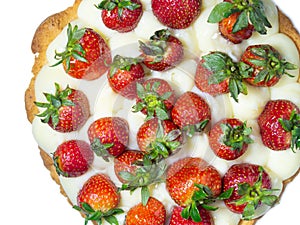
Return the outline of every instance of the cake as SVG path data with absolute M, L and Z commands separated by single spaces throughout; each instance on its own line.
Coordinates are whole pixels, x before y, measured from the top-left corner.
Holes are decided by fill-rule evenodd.
M 110 158 L 107 162 L 96 154 L 90 157 L 90 167 L 80 174 L 76 173 L 67 177 L 58 173 L 52 155 L 63 142 L 74 140 L 83 140 L 90 144 L 88 132 L 92 123 L 101 118 L 116 116 L 125 119 L 128 123 L 129 132 L 127 141 L 121 141 L 130 149 L 141 149 L 135 139 L 140 127 L 144 124 L 145 116 L 142 112 L 133 113 L 132 108 L 136 103 L 135 99 L 115 93 L 106 75 L 85 80 L 70 77 L 64 70 L 64 65 L 52 66 L 58 62 L 54 56 L 55 52 L 62 52 L 65 46 L 69 22 L 73 27 L 88 27 L 98 32 L 110 48 L 112 59 L 118 55 L 129 57 L 140 57 L 139 41 L 146 43 L 155 32 L 166 28 L 152 13 L 150 1 L 141 1 L 143 5 L 143 14 L 133 31 L 120 32 L 109 29 L 101 22 L 100 11 L 93 5 L 99 5 L 99 1 L 75 1 L 73 6 L 62 12 L 46 19 L 37 30 L 33 40 L 32 50 L 37 56 L 33 69 L 34 76 L 26 93 L 26 108 L 29 121 L 33 124 L 33 132 L 41 151 L 42 157 L 54 180 L 61 185 L 63 192 L 68 198 L 72 205 L 78 205 L 77 196 L 87 180 L 95 174 L 99 173 L 107 175 L 118 188 L 123 185 L 114 173 L 113 162 Z M 200 90 L 193 84 L 199 57 L 205 56 L 212 52 L 225 52 L 236 62 L 249 45 L 264 44 L 271 45 L 279 51 L 283 58 L 295 65 L 299 66 L 298 44 L 299 40 L 299 35 L 287 17 L 281 13 L 271 1 L 265 0 L 266 13 L 272 25 L 265 36 L 255 33 L 248 39 L 239 44 L 232 44 L 220 35 L 217 24 L 208 24 L 207 19 L 213 8 L 220 1 L 203 1 L 200 15 L 185 29 L 170 29 L 171 34 L 181 41 L 185 49 L 184 58 L 176 62 L 176 66 L 163 71 L 157 71 L 148 69 L 143 65 L 147 79 L 164 79 L 171 85 L 177 98 L 187 92 L 193 92 L 200 96 L 209 105 L 211 112 L 211 118 L 204 132 L 194 134 L 191 138 L 186 138 L 184 145 L 166 160 L 168 166 L 185 157 L 193 157 L 202 158 L 215 167 L 223 177 L 231 165 L 238 163 L 251 163 L 263 166 L 271 177 L 272 183 L 272 188 L 281 189 L 275 194 L 279 196 L 283 188 L 297 174 L 300 157 L 298 153 L 294 153 L 290 150 L 280 151 L 273 151 L 263 145 L 257 120 L 268 100 L 286 99 L 291 101 L 299 107 L 300 103 L 297 97 L 299 92 L 298 75 L 298 70 L 288 70 L 294 77 L 283 76 L 275 86 L 264 88 L 247 85 L 248 95 L 239 94 L 237 102 L 229 93 L 213 96 Z M 43 112 L 42 108 L 38 109 L 36 102 L 45 102 L 45 97 L 43 93 L 55 93 L 56 83 L 61 87 L 68 87 L 83 91 L 87 97 L 91 113 L 75 131 L 67 132 L 56 131 L 47 124 L 41 122 L 41 118 L 37 115 Z M 248 126 L 253 127 L 251 137 L 255 143 L 250 143 L 247 151 L 235 160 L 227 161 L 219 158 L 212 152 L 209 143 L 209 129 L 221 119 L 234 117 L 247 122 Z M 166 210 L 167 220 L 171 218 L 171 211 L 176 204 L 166 189 L 166 184 L 164 182 L 151 185 L 150 195 L 162 202 Z M 118 207 L 126 212 L 116 216 L 120 224 L 124 221 L 126 213 L 131 208 L 142 201 L 139 190 L 135 190 L 132 194 L 126 190 L 121 192 L 121 199 Z M 217 202 L 219 209 L 211 213 L 215 224 L 239 224 L 242 215 L 230 212 L 222 202 Z M 257 212 L 253 220 L 247 221 L 243 220 L 240 224 L 253 224 L 263 213 Z M 278 161 L 290 164 L 288 169 L 278 166 Z M 256 149 L 261 149 L 260 157 L 255 156 Z M 104 66 L 111 63 L 105 54 L 106 60 Z M 115 153 L 110 152 L 109 158 Z M 290 49 L 287 54 L 285 49 Z M 279 17 L 279 23 L 276 22 Z

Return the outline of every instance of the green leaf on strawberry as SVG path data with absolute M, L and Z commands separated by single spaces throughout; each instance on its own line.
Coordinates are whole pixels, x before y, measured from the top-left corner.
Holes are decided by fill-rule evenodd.
M 92 149 L 98 157 L 102 157 L 106 162 L 109 162 L 109 157 L 110 159 L 111 155 L 107 150 L 115 145 L 112 143 L 107 143 L 105 144 L 101 143 L 100 139 L 99 138 L 95 138 L 93 142 L 91 143 L 91 147 Z
M 240 14 L 233 28 L 232 32 L 235 33 L 247 27 L 251 23 L 256 31 L 261 34 L 267 34 L 267 28 L 271 28 L 272 26 L 268 20 L 265 14 L 265 10 L 263 2 L 260 0 L 233 0 L 231 1 L 221 2 L 214 7 L 210 14 L 208 18 L 208 23 L 220 23 L 223 19 L 227 18 L 234 13 L 239 12 Z
M 86 218 L 85 219 L 85 225 L 87 225 L 89 221 L 94 221 L 98 223 L 98 224 L 102 224 L 102 218 L 106 220 L 109 224 L 112 224 L 119 225 L 118 221 L 115 216 L 116 215 L 124 213 L 124 210 L 117 208 L 112 209 L 107 212 L 104 213 L 98 210 L 94 210 L 88 203 L 83 203 L 85 202 L 81 203 L 82 208 L 81 208 L 78 206 L 73 206 L 74 209 L 84 214 L 85 214 Z
M 127 9 L 132 11 L 136 9 L 141 7 L 141 5 L 135 3 L 130 0 L 103 0 L 97 5 L 95 5 L 95 7 L 101 10 L 106 10 L 111 11 L 117 7 L 118 7 L 118 16 L 121 17 L 124 9 Z
M 67 73 L 70 69 L 70 63 L 71 57 L 73 57 L 78 60 L 83 62 L 87 62 L 86 58 L 85 57 L 85 51 L 79 42 L 79 41 L 84 35 L 86 31 L 86 29 L 85 28 L 79 29 L 77 25 L 75 25 L 73 29 L 71 24 L 68 24 L 67 33 L 68 40 L 67 45 L 65 51 L 61 52 L 59 52 L 55 51 L 55 59 L 59 61 L 53 65 L 51 66 L 53 67 L 58 65 L 64 62 L 66 63 Z
M 227 54 L 222 52 L 217 51 L 206 55 L 202 57 L 204 61 L 203 66 L 207 69 L 212 72 L 212 74 L 209 79 L 209 84 L 218 84 L 227 79 L 229 79 L 229 89 L 231 96 L 238 103 L 238 95 L 241 93 L 247 95 L 248 93 L 247 88 L 242 79 L 247 78 L 251 75 L 252 70 L 249 66 L 243 63 L 237 63 L 232 60 Z
M 280 118 L 279 121 L 285 131 L 290 132 L 291 132 L 292 136 L 291 144 L 291 148 L 295 153 L 295 150 L 300 150 L 300 114 L 298 114 L 296 110 L 293 110 L 289 119 L 290 120 L 287 120 Z

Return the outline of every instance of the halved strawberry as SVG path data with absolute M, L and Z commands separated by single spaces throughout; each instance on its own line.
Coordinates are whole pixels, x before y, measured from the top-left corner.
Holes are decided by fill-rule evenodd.
M 184 1 L 180 0 L 153 0 L 151 1 L 153 13 L 161 23 L 171 28 L 178 29 L 183 29 L 189 27 L 196 19 L 199 15 L 201 10 L 202 2 L 201 0 L 188 0 Z
M 66 177 L 76 177 L 80 176 L 85 173 L 86 173 L 92 163 L 94 158 L 94 154 L 90 147 L 90 145 L 84 141 L 80 140 L 70 140 L 64 142 L 58 146 L 56 150 L 53 154 L 53 159 L 57 174 Z
M 297 69 L 297 66 L 291 63 L 287 62 L 275 48 L 267 44 L 262 45 L 252 45 L 247 47 L 240 60 L 246 64 L 247 64 L 253 68 L 253 72 L 250 77 L 245 79 L 249 84 L 256 86 L 260 86 L 267 87 L 274 86 L 280 79 L 285 74 L 291 77 L 294 77 L 288 73 L 287 70 L 293 70 Z
M 83 186 L 78 194 L 77 198 L 77 202 L 78 206 L 74 206 L 75 209 L 85 214 L 85 225 L 90 221 L 94 221 L 98 224 L 102 224 L 103 218 L 110 224 L 119 224 L 115 216 L 116 215 L 124 212 L 122 209 L 116 208 L 120 201 L 120 195 L 117 188 L 114 183 L 110 179 L 110 178 L 103 174 L 96 174 L 88 179 Z
M 141 189 L 141 201 L 144 206 L 146 205 L 148 201 L 150 196 L 150 192 L 148 186 L 155 183 L 163 182 L 162 176 L 165 172 L 166 166 L 164 162 L 156 163 L 152 164 L 151 162 L 144 159 L 144 155 L 141 151 L 133 150 L 126 150 L 120 155 L 114 159 L 114 167 L 115 173 L 118 178 L 123 184 L 120 190 L 128 190 L 133 191 L 140 187 Z
M 122 118 L 118 117 L 103 117 L 93 122 L 90 126 L 88 130 L 88 136 L 92 146 L 93 151 L 95 152 L 97 156 L 103 157 L 104 160 L 108 161 L 110 156 L 117 156 L 121 154 L 126 148 L 128 144 L 129 138 L 129 126 L 126 120 Z
M 46 123 L 56 131 L 65 133 L 75 131 L 80 129 L 86 122 L 90 114 L 89 109 L 89 104 L 88 100 L 86 96 L 82 91 L 73 89 L 68 86 L 62 91 L 59 84 L 55 83 L 55 87 L 56 89 L 55 94 L 45 93 L 44 94 L 48 103 L 35 102 L 36 106 L 47 109 L 45 111 L 37 115 L 37 116 L 42 118 L 41 122 Z
M 109 29 L 115 30 L 122 33 L 132 31 L 138 24 L 142 16 L 143 12 L 143 7 L 140 0 L 102 0 L 96 7 L 102 11 L 101 16 L 102 16 L 102 20 L 106 27 L 111 28 Z
M 146 205 L 144 205 L 141 203 L 132 207 L 128 212 L 126 216 L 125 225 L 164 225 L 166 220 L 166 211 L 164 205 L 160 201 L 155 198 L 151 197 Z
M 177 126 L 170 120 L 164 120 L 162 121 L 157 118 L 153 118 L 153 119 L 146 121 L 139 129 L 137 133 L 137 142 L 140 150 L 145 153 L 145 158 L 151 161 L 158 162 L 162 159 L 166 158 L 170 155 L 175 153 L 178 149 L 179 150 L 183 140 L 181 133 Z
M 169 119 L 168 111 L 172 108 L 175 102 L 175 93 L 171 86 L 167 81 L 157 78 L 152 78 L 147 80 L 141 84 L 137 84 L 137 93 L 138 97 L 136 101 L 137 103 L 133 108 L 133 112 L 138 112 L 140 111 L 147 115 L 146 120 L 152 119 L 153 117 L 157 117 L 158 119 L 163 120 Z
M 59 61 L 52 66 L 56 66 L 62 63 L 65 71 L 71 76 L 78 79 L 93 80 L 98 78 L 102 75 L 108 70 L 108 66 L 111 62 L 111 53 L 109 48 L 104 39 L 97 32 L 90 28 L 81 28 L 80 30 L 76 24 L 73 29 L 70 23 L 67 30 L 68 40 L 65 51 L 61 52 L 56 52 L 55 58 Z
M 189 218 L 190 219 L 186 219 L 181 216 L 181 214 L 184 209 L 183 207 L 178 206 L 174 206 L 173 210 L 172 211 L 171 217 L 169 225 L 214 225 L 213 217 L 211 215 L 209 211 L 204 209 L 200 206 L 197 207 L 198 210 L 201 218 L 201 222 L 196 222 Z
M 248 93 L 247 88 L 243 81 L 243 79 L 250 77 L 253 70 L 251 67 L 246 64 L 242 62 L 234 62 L 231 57 L 226 54 L 222 52 L 216 51 L 203 56 L 198 64 L 195 77 L 195 83 L 196 87 L 202 91 L 214 96 L 226 93 L 230 93 L 233 99 L 238 102 L 238 96 L 241 92 L 246 95 Z
M 188 136 L 193 136 L 195 132 L 202 132 L 207 125 L 211 118 L 211 113 L 210 108 L 206 101 L 201 97 L 197 94 L 193 92 L 186 92 L 180 96 L 177 100 L 171 112 L 171 116 L 174 123 L 187 133 Z
M 229 199 L 224 200 L 227 207 L 232 211 L 236 213 L 242 214 L 242 218 L 245 220 L 253 219 L 256 210 L 261 204 L 265 204 L 269 206 L 273 206 L 277 202 L 278 198 L 277 196 L 272 194 L 275 190 L 272 189 L 272 184 L 271 179 L 265 170 L 261 166 L 247 163 L 243 163 L 241 164 L 236 164 L 230 167 L 226 173 L 223 178 L 223 190 L 234 189 L 233 193 Z
M 288 100 L 280 100 L 270 100 L 266 105 L 263 111 L 258 118 L 258 124 L 260 128 L 260 132 L 263 144 L 273 150 L 285 150 L 290 148 L 294 151 L 296 150 L 300 150 L 300 110 L 295 104 Z
M 137 95 L 136 90 L 136 86 L 137 82 L 141 82 L 145 75 L 144 69 L 140 63 L 141 60 L 138 58 L 123 57 L 119 55 L 116 55 L 113 60 L 113 62 L 110 66 L 110 70 L 107 76 L 109 83 L 110 87 L 116 92 L 127 98 L 132 99 L 136 98 Z
M 263 2 L 260 0 L 255 1 L 239 0 L 224 0 L 224 1 L 216 5 L 209 16 L 208 21 L 210 23 L 219 23 L 219 29 L 222 35 L 226 38 L 232 42 L 236 44 L 241 43 L 242 41 L 251 37 L 253 31 L 256 31 L 261 34 L 267 34 L 267 29 L 272 27 L 265 14 L 265 10 Z
M 154 34 L 147 43 L 140 41 L 140 49 L 142 53 L 141 57 L 143 58 L 143 62 L 149 69 L 157 71 L 164 71 L 170 69 L 174 67 L 182 60 L 184 53 L 182 42 L 179 39 L 172 35 L 168 29 L 165 29 L 157 31 Z
M 218 199 L 224 199 L 229 197 L 231 193 L 231 190 L 221 195 L 220 195 L 222 187 L 221 175 L 219 173 L 214 167 L 208 164 L 204 159 L 198 158 L 186 157 L 188 158 L 183 158 L 174 163 L 170 165 L 167 171 L 166 178 L 166 187 L 169 194 L 174 201 L 180 206 L 185 207 L 185 209 L 181 211 L 181 216 L 186 219 L 192 218 L 191 219 L 196 222 L 201 222 L 201 216 L 199 212 L 198 207 L 200 205 L 206 209 L 215 210 L 216 208 L 209 205 L 209 204 L 217 199 L 219 195 L 222 196 Z
M 246 122 L 243 122 L 235 118 L 224 119 L 216 123 L 209 132 L 209 144 L 211 148 L 217 156 L 226 160 L 232 160 L 236 159 L 245 153 L 248 147 L 248 144 L 253 143 L 253 141 L 250 137 L 252 130 L 251 128 L 247 127 Z

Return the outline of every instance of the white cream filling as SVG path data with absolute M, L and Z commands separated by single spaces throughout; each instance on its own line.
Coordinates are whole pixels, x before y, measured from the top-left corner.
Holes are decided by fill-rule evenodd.
M 272 177 L 274 188 L 282 189 L 282 181 L 292 176 L 299 169 L 300 159 L 300 153 L 295 154 L 290 150 L 280 152 L 272 151 L 262 145 L 256 119 L 269 99 L 289 99 L 300 107 L 300 84 L 296 83 L 298 76 L 298 71 L 289 71 L 296 77 L 292 79 L 284 76 L 276 86 L 269 88 L 256 88 L 248 85 L 249 95 L 239 95 L 239 104 L 235 103 L 227 94 L 213 98 L 195 88 L 193 78 L 196 68 L 196 62 L 190 56 L 200 56 L 214 50 L 224 51 L 237 60 L 248 45 L 266 43 L 273 45 L 281 53 L 284 58 L 293 63 L 299 65 L 299 56 L 295 44 L 286 36 L 278 33 L 278 22 L 277 9 L 271 0 L 264 0 L 267 14 L 274 28 L 268 30 L 268 36 L 253 35 L 253 37 L 239 45 L 233 45 L 221 37 L 216 24 L 206 24 L 207 18 L 212 8 L 219 0 L 203 1 L 202 12 L 200 16 L 190 28 L 174 31 L 175 35 L 182 40 L 187 52 L 185 60 L 175 68 L 161 74 L 157 72 L 152 73 L 152 77 L 160 77 L 171 83 L 178 94 L 192 90 L 204 97 L 211 106 L 212 114 L 212 124 L 226 117 L 236 117 L 248 123 L 253 129 L 252 137 L 255 141 L 244 155 L 235 161 L 226 161 L 216 157 L 209 147 L 207 134 L 198 135 L 188 140 L 181 151 L 167 160 L 169 164 L 182 157 L 189 156 L 200 157 L 206 160 L 217 168 L 219 172 L 223 175 L 232 164 L 242 162 L 256 163 L 265 167 Z M 45 100 L 43 93 L 55 93 L 54 82 L 59 83 L 63 88 L 67 85 L 85 92 L 90 102 L 91 116 L 85 125 L 81 130 L 67 134 L 55 132 L 47 125 L 42 123 L 37 116 L 33 122 L 33 134 L 39 146 L 49 154 L 53 153 L 59 144 L 64 141 L 77 138 L 88 141 L 87 130 L 90 124 L 96 119 L 106 116 L 120 116 L 128 120 L 130 128 L 130 140 L 129 147 L 133 149 L 137 148 L 135 135 L 145 116 L 141 113 L 132 113 L 131 108 L 134 103 L 113 92 L 106 81 L 106 75 L 92 82 L 77 80 L 67 75 L 61 66 L 49 67 L 55 63 L 54 54 L 55 50 L 61 51 L 64 47 L 66 42 L 66 27 L 49 46 L 47 52 L 49 64 L 45 65 L 37 76 L 35 86 L 36 100 L 41 102 Z M 101 11 L 95 8 L 93 4 L 98 4 L 99 0 L 83 0 L 78 9 L 78 19 L 71 23 L 93 28 L 105 37 L 112 51 L 112 55 L 121 54 L 134 57 L 139 55 L 137 40 L 146 40 L 157 30 L 166 28 L 157 21 L 151 10 L 150 0 L 141 0 L 145 11 L 137 27 L 134 31 L 124 34 L 120 34 L 105 27 L 101 19 Z M 78 192 L 86 180 L 92 175 L 99 172 L 108 174 L 117 185 L 121 185 L 114 173 L 113 164 L 104 162 L 101 158 L 95 157 L 92 167 L 87 173 L 77 178 L 68 178 L 60 177 L 60 181 L 67 195 L 73 204 L 77 204 L 76 200 Z M 216 225 L 238 225 L 241 216 L 229 211 L 224 205 L 220 203 L 220 209 L 212 213 Z M 174 203 L 165 189 L 165 184 L 158 184 L 151 187 L 151 194 L 163 202 L 169 215 Z M 131 194 L 122 191 L 120 206 L 126 211 L 134 205 L 140 202 L 140 189 Z M 119 223 L 123 223 L 126 214 L 118 215 Z

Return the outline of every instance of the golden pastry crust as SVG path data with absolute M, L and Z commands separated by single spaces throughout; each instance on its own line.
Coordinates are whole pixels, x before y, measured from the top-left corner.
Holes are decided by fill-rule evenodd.
M 29 122 L 33 121 L 34 117 L 38 112 L 37 108 L 34 104 L 35 98 L 34 87 L 35 79 L 37 75 L 41 69 L 47 62 L 46 55 L 46 51 L 48 46 L 69 22 L 77 18 L 77 10 L 82 0 L 75 0 L 74 5 L 59 13 L 53 15 L 44 20 L 37 29 L 33 38 L 31 49 L 35 56 L 35 60 L 34 64 L 32 68 L 33 77 L 30 83 L 28 88 L 25 93 L 25 106 Z M 297 47 L 299 54 L 300 52 L 300 36 L 298 32 L 294 27 L 290 19 L 284 14 L 279 10 L 279 22 L 280 26 L 279 28 L 280 32 L 285 34 L 291 38 L 295 43 Z M 40 154 L 46 168 L 50 171 L 50 175 L 57 184 L 60 185 L 61 193 L 66 197 L 67 197 L 61 185 L 57 174 L 51 157 L 40 148 Z M 239 225 L 253 225 L 256 223 L 257 219 L 256 220 L 246 221 L 241 220 Z M 284 182 L 284 187 L 290 182 L 298 175 L 299 171 L 298 173 L 289 179 Z M 299 76 L 298 82 L 300 82 L 300 78 Z M 70 200 L 68 200 L 71 204 Z

